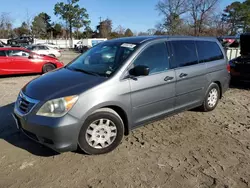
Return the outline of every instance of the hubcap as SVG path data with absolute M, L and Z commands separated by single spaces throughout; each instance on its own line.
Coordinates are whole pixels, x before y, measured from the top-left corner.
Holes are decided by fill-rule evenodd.
M 208 106 L 211 108 L 215 106 L 217 102 L 218 98 L 218 93 L 217 89 L 213 88 L 209 93 L 208 97 L 207 101 L 208 99 Z
M 111 145 L 115 139 L 117 135 L 117 129 L 115 125 L 111 120 L 105 119 L 100 119 L 91 123 L 87 129 L 86 134 L 86 140 L 89 145 L 94 148 L 98 149 L 102 149 L 107 147 Z

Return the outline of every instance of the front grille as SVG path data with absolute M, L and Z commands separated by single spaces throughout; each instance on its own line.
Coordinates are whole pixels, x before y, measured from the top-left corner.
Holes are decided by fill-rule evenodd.
M 21 112 L 24 114 L 28 114 L 37 103 L 38 101 L 35 100 L 30 98 L 29 97 L 25 95 L 21 92 L 18 97 L 16 104 L 20 111 Z

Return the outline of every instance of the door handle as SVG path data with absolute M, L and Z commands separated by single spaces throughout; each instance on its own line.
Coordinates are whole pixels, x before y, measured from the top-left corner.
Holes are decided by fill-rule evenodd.
M 164 79 L 164 81 L 170 81 L 174 79 L 174 77 L 166 76 Z
M 179 76 L 180 78 L 184 78 L 185 77 L 189 75 L 185 73 L 181 73 Z

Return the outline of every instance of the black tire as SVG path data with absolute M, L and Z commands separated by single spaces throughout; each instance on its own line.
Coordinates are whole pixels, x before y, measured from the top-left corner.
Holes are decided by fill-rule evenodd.
M 49 56 L 53 57 L 57 57 L 53 54 L 49 54 Z
M 209 87 L 209 88 L 207 92 L 203 103 L 201 107 L 200 108 L 202 111 L 207 112 L 211 111 L 215 109 L 218 103 L 220 98 L 220 94 L 221 92 L 219 87 L 216 83 L 212 83 Z M 213 89 L 214 92 L 214 88 L 217 92 L 217 98 L 216 102 L 213 106 L 209 105 L 209 99 L 210 93 Z
M 79 149 L 86 153 L 90 155 L 97 155 L 106 153 L 110 152 L 116 148 L 121 142 L 123 138 L 124 134 L 124 125 L 122 120 L 118 114 L 113 110 L 108 108 L 103 108 L 96 111 L 87 118 L 82 127 L 80 131 L 78 139 L 78 143 Z M 102 148 L 95 148 L 88 143 L 86 133 L 90 125 L 94 122 L 99 120 L 100 119 L 107 119 L 114 123 L 114 125 L 116 128 L 116 136 L 113 141 L 109 146 Z
M 51 71 L 57 68 L 56 67 L 54 64 L 48 63 L 50 64 L 46 64 L 44 65 L 42 70 L 43 74 Z

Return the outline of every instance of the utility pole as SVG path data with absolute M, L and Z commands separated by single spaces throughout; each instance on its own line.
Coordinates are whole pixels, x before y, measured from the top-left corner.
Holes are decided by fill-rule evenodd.
M 100 21 L 101 24 L 102 18 L 103 17 L 99 17 Z

